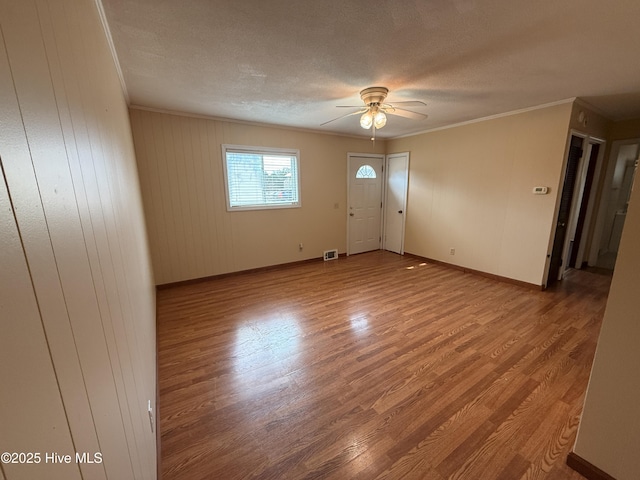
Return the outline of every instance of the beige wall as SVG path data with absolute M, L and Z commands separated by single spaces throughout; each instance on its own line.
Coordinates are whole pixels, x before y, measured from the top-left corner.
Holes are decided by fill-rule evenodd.
M 346 158 L 348 152 L 372 152 L 371 141 L 156 112 L 133 108 L 130 112 L 157 285 L 166 283 L 318 257 L 329 247 L 346 251 Z M 411 151 L 410 178 L 405 245 L 407 252 L 538 285 L 543 285 L 562 171 L 572 104 L 568 103 L 490 120 L 376 144 L 376 152 Z M 301 149 L 301 209 L 245 212 L 226 212 L 220 145 L 224 143 Z M 533 186 L 548 186 L 551 193 L 543 196 L 532 195 Z M 448 255 L 450 248 L 456 248 L 455 256 Z M 301 253 L 297 248 L 301 241 L 305 246 Z
M 640 408 L 640 377 L 638 370 L 640 363 L 640 297 L 637 292 L 640 281 L 640 207 L 640 189 L 636 180 L 628 211 L 595 358 L 574 451 L 578 455 L 619 480 L 635 480 L 640 478 Z
M 616 122 L 612 124 L 610 131 L 610 139 L 611 141 L 623 139 L 640 138 L 640 119 L 635 119 L 631 120 L 628 120 Z
M 544 282 L 546 257 L 550 249 L 551 231 L 555 216 L 556 198 L 560 184 L 572 103 L 559 105 L 390 141 L 387 146 L 387 153 L 411 151 L 405 247 L 407 252 L 537 285 Z M 534 186 L 547 186 L 550 190 L 548 195 L 532 195 Z M 455 248 L 455 255 L 450 255 L 450 248 Z
M 132 108 L 130 112 L 152 254 L 156 283 L 161 284 L 320 257 L 324 250 L 336 248 L 343 254 L 346 250 L 347 152 L 372 153 L 374 146 L 370 140 L 322 134 L 271 127 L 251 125 L 149 111 Z M 301 208 L 234 212 L 227 212 L 226 207 L 221 148 L 222 144 L 291 148 L 300 150 Z M 384 142 L 376 141 L 375 152 L 384 153 Z M 303 243 L 303 250 L 299 251 L 298 244 Z
M 94 0 L 0 0 L 0 155 L 3 177 L 0 183 L 0 428 L 0 452 L 55 452 L 74 456 L 75 452 L 102 453 L 103 464 L 48 465 L 43 457 L 38 465 L 2 464 L 3 479 L 151 479 L 156 477 L 155 435 L 151 430 L 146 410 L 149 399 L 155 405 L 155 299 L 127 107 Z
M 589 106 L 577 99 L 573 104 L 569 127 L 581 133 L 603 140 L 608 139 L 612 124 L 610 121 L 595 111 Z M 584 120 L 580 123 L 580 113 L 584 114 Z

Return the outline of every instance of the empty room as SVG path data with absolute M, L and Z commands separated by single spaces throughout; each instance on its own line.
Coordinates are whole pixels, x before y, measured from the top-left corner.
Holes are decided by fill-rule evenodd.
M 634 184 L 640 153 L 640 67 L 635 50 L 640 6 L 637 1 L 479 2 L 474 0 L 305 2 L 134 0 L 0 0 L 0 327 L 0 480 L 47 479 L 454 479 L 637 480 L 640 476 L 640 194 Z

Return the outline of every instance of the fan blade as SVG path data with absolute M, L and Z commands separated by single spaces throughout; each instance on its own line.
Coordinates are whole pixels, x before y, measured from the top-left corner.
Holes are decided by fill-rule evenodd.
M 338 117 L 323 123 L 319 126 L 323 126 L 327 124 L 338 120 L 346 117 L 363 113 L 367 111 L 367 109 L 360 109 L 360 110 L 342 115 Z
M 339 105 L 335 107 L 338 108 L 363 108 L 363 106 L 361 105 Z
M 399 102 L 394 102 L 388 105 L 394 106 L 398 105 L 409 106 L 420 106 L 418 107 L 426 106 L 427 104 L 421 101 L 397 101 Z
M 393 108 L 386 110 L 385 108 L 385 113 L 399 116 L 407 118 L 416 120 L 420 120 L 424 119 L 428 117 L 428 115 L 416 112 L 415 112 L 400 108 Z

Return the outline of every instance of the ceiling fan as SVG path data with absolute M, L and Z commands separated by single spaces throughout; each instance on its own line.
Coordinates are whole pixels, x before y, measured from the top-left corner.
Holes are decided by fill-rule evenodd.
M 425 119 L 428 115 L 398 107 L 397 105 L 419 107 L 426 106 L 426 103 L 419 101 L 404 101 L 391 103 L 384 103 L 389 91 L 386 87 L 378 87 L 364 88 L 360 93 L 361 98 L 365 104 L 364 106 L 348 105 L 341 105 L 336 108 L 358 108 L 358 110 L 351 112 L 321 124 L 322 126 L 345 117 L 355 115 L 361 114 L 360 121 L 361 127 L 365 129 L 373 128 L 373 135 L 375 138 L 375 130 L 384 127 L 387 121 L 386 114 L 395 115 L 417 120 Z

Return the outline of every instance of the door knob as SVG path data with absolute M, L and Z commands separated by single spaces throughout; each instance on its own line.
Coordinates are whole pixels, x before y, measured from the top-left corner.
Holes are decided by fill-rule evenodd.
M 402 210 L 398 210 L 398 213 L 401 214 L 404 212 Z
M 354 213 L 351 213 L 348 215 L 353 216 L 354 216 Z

